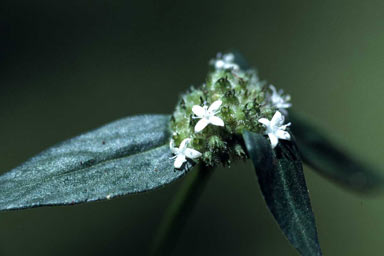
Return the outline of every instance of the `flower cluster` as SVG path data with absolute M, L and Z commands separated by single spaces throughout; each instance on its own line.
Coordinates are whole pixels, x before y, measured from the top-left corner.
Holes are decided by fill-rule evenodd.
M 235 60 L 235 56 L 231 53 L 226 54 L 219 54 L 210 63 L 213 68 L 209 74 L 206 83 L 197 89 L 192 87 L 189 92 L 182 96 L 172 117 L 170 128 L 173 134 L 170 143 L 170 148 L 175 157 L 174 167 L 178 169 L 189 159 L 199 158 L 208 165 L 216 165 L 221 163 L 229 165 L 234 158 L 247 158 L 245 148 L 241 135 L 244 129 L 268 135 L 273 149 L 277 146 L 279 139 L 290 140 L 290 134 L 286 129 L 291 123 L 284 124 L 287 108 L 291 107 L 290 97 L 281 90 L 277 91 L 273 85 L 267 86 L 265 82 L 259 80 L 256 71 L 252 69 L 246 70 L 241 69 L 239 64 Z

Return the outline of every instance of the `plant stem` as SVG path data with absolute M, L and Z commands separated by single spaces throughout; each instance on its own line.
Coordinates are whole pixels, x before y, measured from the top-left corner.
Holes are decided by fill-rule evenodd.
M 210 168 L 206 168 L 203 164 L 200 164 L 198 169 L 190 174 L 184 182 L 172 201 L 165 213 L 155 237 L 150 255 L 156 256 L 167 255 L 167 256 L 171 254 L 177 244 L 178 240 L 183 229 L 207 183 L 208 179 L 214 171 Z

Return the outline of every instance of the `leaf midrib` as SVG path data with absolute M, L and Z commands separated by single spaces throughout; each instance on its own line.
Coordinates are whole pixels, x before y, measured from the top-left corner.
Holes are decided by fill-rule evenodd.
M 84 170 L 84 169 L 93 168 L 98 165 L 104 164 L 109 162 L 114 161 L 128 157 L 130 157 L 144 153 L 153 151 L 157 149 L 166 145 L 166 143 L 163 144 L 155 147 L 148 150 L 146 150 L 132 154 L 129 155 L 125 155 L 120 157 L 103 160 L 90 166 L 85 166 L 81 168 L 68 171 L 58 174 L 52 173 L 51 175 L 47 176 L 40 180 L 29 180 L 28 184 L 23 184 L 23 188 L 35 186 L 36 184 L 43 183 L 48 181 L 54 177 L 60 177 L 68 175 L 68 174 Z

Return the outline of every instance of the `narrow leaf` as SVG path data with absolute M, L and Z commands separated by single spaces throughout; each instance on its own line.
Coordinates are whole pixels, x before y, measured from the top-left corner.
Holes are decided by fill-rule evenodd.
M 62 205 L 79 203 L 111 198 L 127 194 L 151 190 L 171 182 L 183 175 L 185 171 L 175 171 L 173 167 L 173 161 L 169 159 L 171 155 L 168 144 L 169 137 L 168 128 L 169 115 L 143 115 L 123 119 L 104 126 L 100 128 L 64 142 L 45 151 L 18 167 L 0 177 L 0 210 L 8 210 L 50 205 Z
M 292 130 L 295 135 L 303 161 L 312 167 L 322 175 L 343 186 L 354 191 L 364 193 L 371 193 L 384 188 L 384 178 L 379 173 L 374 171 L 372 167 L 362 163 L 350 156 L 343 150 L 337 147 L 332 143 L 312 125 L 308 124 L 305 119 L 294 113 L 290 113 L 289 117 L 292 123 Z
M 261 190 L 268 207 L 279 225 L 281 229 L 293 246 L 298 250 L 301 255 L 322 255 L 318 240 L 315 221 L 303 172 L 302 165 L 295 143 L 281 140 L 273 152 L 269 142 L 263 135 L 249 132 L 245 132 L 243 136 L 250 157 L 253 162 L 256 172 Z

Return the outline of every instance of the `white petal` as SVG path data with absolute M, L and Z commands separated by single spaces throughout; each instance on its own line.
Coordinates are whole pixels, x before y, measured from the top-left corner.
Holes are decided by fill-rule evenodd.
M 283 130 L 287 130 L 285 129 L 291 125 L 290 121 L 289 123 L 286 124 L 281 126 L 280 129 Z
M 220 100 L 216 100 L 218 101 L 213 102 L 208 109 L 209 112 L 215 112 L 219 109 L 222 104 L 222 101 Z
M 195 133 L 197 133 L 203 130 L 209 123 L 209 121 L 207 119 L 203 118 L 200 120 L 199 120 L 195 126 Z
M 272 91 L 273 94 L 276 94 L 277 93 L 276 89 L 274 85 L 270 85 L 269 87 Z
M 215 63 L 215 67 L 216 69 L 220 69 L 223 68 L 224 64 L 225 63 L 221 60 L 217 60 Z
M 271 143 L 272 149 L 276 147 L 278 143 L 278 138 L 274 135 L 276 134 L 270 133 L 268 135 Z
M 186 160 L 185 156 L 181 154 L 179 154 L 176 158 L 174 163 L 174 167 L 178 169 L 181 168 L 181 167 Z
M 194 159 L 200 157 L 202 155 L 199 151 L 189 148 L 188 147 L 185 151 L 185 155 L 187 158 Z
M 278 111 L 276 111 L 276 112 L 272 118 L 270 124 L 271 122 L 271 126 L 278 126 L 278 127 L 282 125 L 284 123 L 284 119 L 285 119 L 283 115 Z
M 179 151 L 181 151 L 181 152 L 185 150 L 188 144 L 190 143 L 191 139 L 187 138 L 185 139 L 181 142 L 181 143 L 179 147 Z
M 285 103 L 280 103 L 275 106 L 278 108 L 289 108 L 293 105 L 291 103 L 283 102 Z
M 219 126 L 224 126 L 224 121 L 220 118 L 216 116 L 210 116 L 209 118 L 209 122 L 214 125 Z
M 276 133 L 276 135 L 279 139 L 290 140 L 291 138 L 291 137 L 289 133 L 289 132 L 282 130 L 278 130 Z
M 194 105 L 192 108 L 193 113 L 197 116 L 201 118 L 205 115 L 206 111 L 204 108 L 198 105 Z
M 233 62 L 234 60 L 234 55 L 231 53 L 227 53 L 229 54 L 225 54 L 223 57 L 224 61 L 227 62 Z
M 268 119 L 264 118 L 260 118 L 258 121 L 258 122 L 264 124 L 262 125 L 269 126 L 270 125 L 270 121 Z

